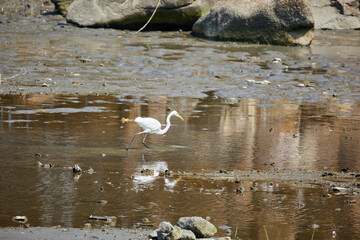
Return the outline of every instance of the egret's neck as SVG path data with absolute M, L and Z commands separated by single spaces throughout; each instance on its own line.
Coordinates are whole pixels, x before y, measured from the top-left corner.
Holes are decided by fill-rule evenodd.
M 165 134 L 169 129 L 171 125 L 170 120 L 170 119 L 175 113 L 176 112 L 172 112 L 167 116 L 166 120 L 166 124 L 165 128 L 159 131 L 158 134 L 161 135 Z

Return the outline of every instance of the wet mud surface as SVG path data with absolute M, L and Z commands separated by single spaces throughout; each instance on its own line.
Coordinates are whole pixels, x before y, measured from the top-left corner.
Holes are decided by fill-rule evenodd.
M 318 31 L 317 36 L 310 48 L 266 46 L 226 42 L 213 42 L 191 37 L 189 32 L 145 32 L 139 33 L 107 29 L 98 29 L 78 28 L 68 24 L 58 15 L 49 15 L 36 18 L 22 18 L 0 24 L 1 35 L 0 40 L 2 85 L 0 90 L 2 94 L 23 94 L 32 93 L 55 94 L 118 94 L 124 96 L 133 95 L 140 96 L 157 95 L 193 97 L 204 97 L 209 90 L 218 96 L 228 98 L 234 97 L 284 99 L 301 102 L 329 101 L 334 97 L 341 101 L 359 100 L 359 31 L 336 32 L 328 31 Z M 282 61 L 273 61 L 278 57 Z
M 2 19 L 0 26 L 0 72 L 1 76 L 0 95 L 0 213 L 0 237 L 39 239 L 48 234 L 59 235 L 59 239 L 90 236 L 121 236 L 142 238 L 147 231 L 156 228 L 161 221 L 169 221 L 174 224 L 180 216 L 207 216 L 218 229 L 218 236 L 229 234 L 233 237 L 237 228 L 240 239 L 265 239 L 264 226 L 272 240 L 280 233 L 280 239 L 311 239 L 314 224 L 318 227 L 315 239 L 329 239 L 335 230 L 338 239 L 360 239 L 359 183 L 360 172 L 360 97 L 359 88 L 360 56 L 359 31 L 342 32 L 320 31 L 310 48 L 280 47 L 223 42 L 212 42 L 191 37 L 188 32 L 146 32 L 138 34 L 129 31 L 77 28 L 64 22 L 60 16 L 49 14 L 40 17 L 9 19 Z M 139 128 L 134 122 L 122 123 L 121 117 L 134 119 L 138 116 L 150 116 L 164 122 L 169 109 L 177 110 L 184 118 L 184 122 L 173 119 L 171 128 L 165 136 L 148 135 L 147 142 L 150 152 L 141 143 L 141 137 L 135 140 L 129 152 L 124 149 Z M 25 224 L 12 220 L 14 216 L 26 216 L 29 229 L 11 229 Z M 94 219 L 89 216 L 113 216 L 118 220 L 114 223 Z M 133 229 L 135 235 L 124 235 L 120 228 Z M 89 222 L 95 230 L 80 230 Z M 81 172 L 73 173 L 74 164 L 80 166 Z M 48 227 L 62 226 L 56 230 Z

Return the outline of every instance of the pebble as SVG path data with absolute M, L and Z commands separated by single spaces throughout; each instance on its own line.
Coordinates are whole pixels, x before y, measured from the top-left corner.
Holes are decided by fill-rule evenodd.
M 92 227 L 91 223 L 85 223 L 84 226 L 85 229 L 91 229 Z
M 53 166 L 53 164 L 49 163 L 43 164 L 43 167 L 46 168 L 52 168 Z
M 98 200 L 94 202 L 98 203 L 102 205 L 106 205 L 107 204 L 107 200 Z
M 77 165 L 72 166 L 74 167 L 72 168 L 74 173 L 80 173 L 82 170 L 79 165 L 75 164 Z
M 280 64 L 278 65 L 282 64 L 282 59 L 280 58 L 274 58 L 272 62 L 274 64 Z
M 29 219 L 25 216 L 14 216 L 12 219 L 13 221 L 22 223 L 26 223 L 28 220 Z
M 170 176 L 173 175 L 173 172 L 167 169 L 167 170 L 164 171 L 164 175 L 166 176 Z
M 236 193 L 242 193 L 246 190 L 242 187 L 236 189 Z
M 352 205 L 356 204 L 356 200 L 349 199 L 344 202 L 349 203 L 347 204 Z

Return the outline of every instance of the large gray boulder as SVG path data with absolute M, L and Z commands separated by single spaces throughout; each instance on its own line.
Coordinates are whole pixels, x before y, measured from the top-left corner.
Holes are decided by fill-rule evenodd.
M 266 43 L 284 45 L 309 45 L 315 36 L 314 29 L 314 21 L 308 0 L 223 0 L 215 4 L 209 13 L 200 18 L 194 25 L 192 31 L 192 35 L 218 40 L 231 40 L 258 43 Z
M 189 230 L 193 232 L 197 238 L 208 238 L 213 236 L 217 231 L 216 227 L 213 224 L 201 217 L 181 217 L 178 221 L 176 225 L 181 228 L 187 230 Z
M 334 30 L 349 29 L 360 29 L 360 17 L 359 0 L 310 0 L 310 1 L 315 23 L 315 29 L 330 29 Z
M 158 0 L 74 0 L 67 10 L 66 19 L 70 22 L 74 23 L 80 26 L 91 27 L 110 27 L 122 29 L 130 29 L 137 30 L 147 22 L 156 7 Z M 208 12 L 216 0 L 161 0 L 158 8 L 148 27 L 151 29 L 191 29 L 194 23 L 203 15 Z

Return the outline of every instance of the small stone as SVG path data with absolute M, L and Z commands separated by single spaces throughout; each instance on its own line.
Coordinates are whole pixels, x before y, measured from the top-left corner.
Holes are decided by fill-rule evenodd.
M 242 187 L 236 189 L 236 193 L 242 193 L 246 190 Z
M 167 176 L 172 176 L 173 174 L 173 172 L 167 169 L 164 171 L 164 175 Z
M 29 219 L 25 216 L 14 216 L 12 219 L 13 221 L 21 223 L 26 223 L 28 220 Z
M 43 167 L 46 168 L 52 168 L 53 166 L 54 165 L 50 163 L 47 163 L 43 164 Z
M 73 166 L 73 172 L 76 173 L 80 173 L 82 170 L 79 165 L 78 166 L 77 164 Z
M 41 154 L 39 153 L 35 153 L 34 156 L 36 158 L 40 158 L 41 156 Z
M 224 231 L 226 235 L 230 236 L 232 234 L 232 230 L 230 229 L 225 229 L 225 231 Z
M 39 160 L 36 164 L 37 167 L 43 167 L 44 163 L 43 165 Z
M 107 200 L 98 200 L 94 202 L 98 203 L 102 205 L 106 205 L 107 204 Z
M 154 174 L 154 170 L 152 169 L 143 169 L 139 172 L 143 175 L 148 176 L 153 176 Z
M 356 200 L 351 199 L 347 199 L 349 200 L 344 201 L 350 205 L 352 205 L 356 204 Z
M 49 87 L 49 84 L 45 83 L 44 84 L 43 82 L 42 87 Z
M 116 223 L 117 219 L 115 216 L 95 216 L 91 215 L 89 218 L 90 220 L 94 220 L 105 221 L 109 223 Z
M 340 187 L 333 187 L 332 190 L 333 192 L 340 193 L 346 193 L 350 190 L 348 188 Z
M 84 226 L 85 229 L 91 229 L 92 227 L 91 223 L 85 223 Z
M 282 64 L 282 59 L 280 58 L 274 58 L 272 62 L 274 64 L 280 64 L 278 65 Z

